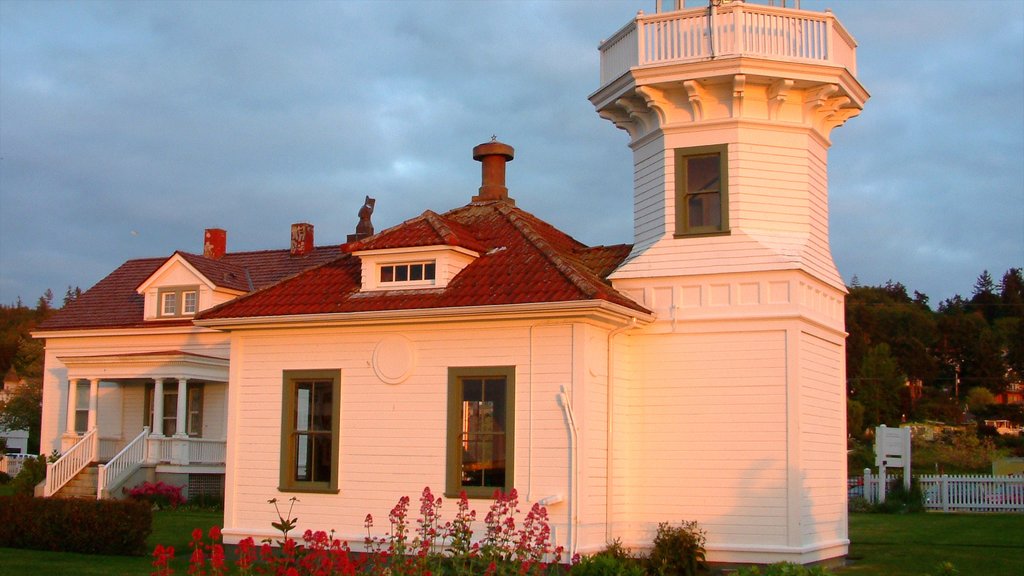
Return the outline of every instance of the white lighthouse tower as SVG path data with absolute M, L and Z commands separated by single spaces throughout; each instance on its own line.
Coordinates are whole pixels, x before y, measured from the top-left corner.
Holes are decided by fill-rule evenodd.
M 855 41 L 832 14 L 750 2 L 717 0 L 691 7 L 665 0 L 654 14 L 640 14 L 601 45 L 601 88 L 589 98 L 600 115 L 628 133 L 634 158 L 634 248 L 629 258 L 612 276 L 613 284 L 658 314 L 656 323 L 625 335 L 623 372 L 609 397 L 617 428 L 610 433 L 608 482 L 609 536 L 642 547 L 659 520 L 696 519 L 708 532 L 709 561 L 806 563 L 847 554 L 844 284 L 834 264 L 829 246 L 827 160 L 832 131 L 860 112 L 869 95 L 856 78 Z

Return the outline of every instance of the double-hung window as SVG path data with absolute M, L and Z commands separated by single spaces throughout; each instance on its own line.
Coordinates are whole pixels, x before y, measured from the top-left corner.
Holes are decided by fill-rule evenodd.
M 73 408 L 75 413 L 74 424 L 76 433 L 83 434 L 88 431 L 88 421 L 90 400 L 91 386 L 90 382 L 86 381 L 79 381 L 75 383 L 76 389 L 75 405 Z
M 490 498 L 496 489 L 507 493 L 513 488 L 514 430 L 514 367 L 477 367 L 473 368 L 450 368 L 448 387 L 448 423 L 446 493 L 453 498 L 464 490 L 469 497 Z
M 679 149 L 675 150 L 676 202 L 676 236 L 723 233 L 728 231 L 727 174 L 727 147 L 722 145 Z
M 337 492 L 339 468 L 340 392 L 340 372 L 336 370 L 317 370 L 313 371 L 285 371 L 283 378 L 283 401 L 280 476 L 280 489 L 284 491 Z

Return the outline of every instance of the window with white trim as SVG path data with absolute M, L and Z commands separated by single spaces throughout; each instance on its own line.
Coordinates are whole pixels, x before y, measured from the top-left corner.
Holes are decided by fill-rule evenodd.
M 436 276 L 436 265 L 434 260 L 417 262 L 387 264 L 379 265 L 379 284 L 384 285 L 412 285 L 433 284 Z
M 188 286 L 184 287 L 176 287 L 162 288 L 158 290 L 158 316 L 162 318 L 171 318 L 189 316 L 194 315 L 198 310 L 198 287 L 194 286 Z

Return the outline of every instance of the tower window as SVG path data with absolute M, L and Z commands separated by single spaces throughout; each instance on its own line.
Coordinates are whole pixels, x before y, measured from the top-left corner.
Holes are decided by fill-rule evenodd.
M 728 231 L 727 188 L 727 147 L 723 145 L 679 149 L 675 150 L 676 188 L 676 236 L 724 233 Z

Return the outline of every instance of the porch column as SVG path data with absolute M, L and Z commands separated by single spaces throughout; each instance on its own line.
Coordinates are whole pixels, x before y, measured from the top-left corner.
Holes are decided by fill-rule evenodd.
M 161 450 L 163 434 L 162 418 L 163 408 L 163 378 L 154 378 L 153 402 L 153 411 L 151 417 L 150 430 L 150 434 L 146 441 L 147 443 L 147 462 L 151 464 L 155 464 L 159 462 L 161 458 Z
M 172 445 L 171 464 L 180 465 L 188 465 L 190 446 L 187 431 L 187 416 L 186 412 L 187 390 L 187 378 L 178 378 L 178 391 L 176 411 L 176 432 L 172 440 Z
M 178 378 L 178 389 L 176 413 L 176 432 L 175 436 L 183 437 L 187 437 L 186 407 L 187 397 L 187 379 L 183 378 Z
M 90 381 L 90 387 L 89 408 L 87 424 L 87 430 L 91 430 L 97 427 L 98 392 L 98 390 L 100 379 L 96 378 L 92 378 Z
M 78 378 L 68 378 L 68 399 L 65 430 L 61 437 L 60 452 L 65 452 L 77 443 L 79 438 L 75 428 L 76 417 Z
M 75 434 L 75 415 L 77 403 L 77 379 L 69 378 L 68 383 L 68 399 L 66 419 L 66 425 L 65 434 Z
M 152 436 L 163 437 L 163 426 L 164 394 L 163 385 L 164 383 L 162 378 L 155 378 L 154 383 L 153 407 L 151 427 Z

